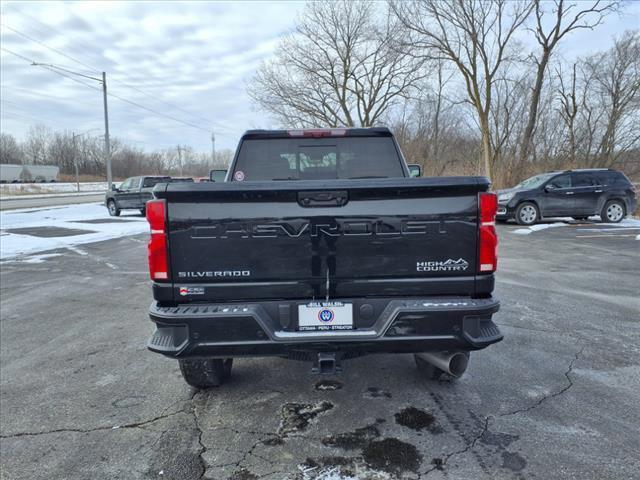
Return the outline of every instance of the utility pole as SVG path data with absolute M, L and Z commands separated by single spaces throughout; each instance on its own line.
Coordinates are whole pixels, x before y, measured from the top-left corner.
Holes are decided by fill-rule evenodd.
M 103 98 L 104 110 L 105 134 L 105 143 L 106 165 L 107 175 L 108 191 L 111 191 L 112 187 L 112 179 L 111 156 L 110 144 L 109 129 L 108 113 L 107 98 L 107 93 L 106 72 L 103 71 L 102 74 Z
M 77 158 L 77 154 L 76 137 L 83 135 L 81 134 L 76 135 L 76 134 L 72 132 L 73 150 L 73 154 L 75 173 L 76 178 L 77 190 L 78 194 L 80 192 L 79 179 L 79 174 Z
M 102 84 L 103 96 L 105 131 L 105 160 L 107 175 L 108 189 L 111 190 L 112 186 L 111 152 L 110 148 L 109 127 L 108 117 L 107 94 L 106 72 L 102 72 L 102 78 L 95 77 L 78 72 L 73 71 L 56 65 L 36 62 L 32 62 L 31 66 L 38 66 L 46 68 L 50 70 L 52 69 L 96 81 Z
M 215 161 L 216 163 L 215 154 L 215 135 L 213 131 L 212 131 L 211 135 L 212 147 L 212 168 L 215 167 Z
M 180 176 L 184 175 L 183 174 L 183 170 L 182 153 L 182 148 L 179 144 L 177 147 L 178 153 L 179 162 Z

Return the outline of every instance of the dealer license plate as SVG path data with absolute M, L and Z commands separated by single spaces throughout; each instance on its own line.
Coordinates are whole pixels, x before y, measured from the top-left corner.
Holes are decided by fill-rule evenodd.
M 306 305 L 300 305 L 298 308 L 299 330 L 304 331 L 348 330 L 353 329 L 353 315 L 352 304 L 339 302 L 313 302 Z

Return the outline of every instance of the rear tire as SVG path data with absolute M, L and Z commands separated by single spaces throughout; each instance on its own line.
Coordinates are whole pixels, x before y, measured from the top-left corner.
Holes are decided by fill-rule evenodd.
M 619 200 L 611 200 L 606 202 L 601 213 L 601 221 L 607 223 L 618 223 L 625 218 L 626 214 L 626 208 L 623 202 Z
M 538 207 L 534 203 L 528 202 L 524 202 L 517 207 L 515 215 L 515 219 L 518 224 L 523 225 L 532 225 L 536 223 L 540 218 L 540 213 Z
M 120 210 L 117 206 L 115 200 L 110 200 L 107 202 L 107 206 L 110 216 L 119 216 L 120 214 Z
M 219 386 L 230 379 L 233 359 L 184 359 L 179 361 L 179 364 L 182 376 L 187 383 L 194 388 L 203 389 Z

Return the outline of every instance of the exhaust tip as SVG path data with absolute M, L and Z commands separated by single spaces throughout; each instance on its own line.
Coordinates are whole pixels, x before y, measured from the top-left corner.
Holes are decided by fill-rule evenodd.
M 463 353 L 458 352 L 454 354 L 450 357 L 448 373 L 456 378 L 462 376 L 465 372 L 468 366 L 469 360 L 468 356 Z

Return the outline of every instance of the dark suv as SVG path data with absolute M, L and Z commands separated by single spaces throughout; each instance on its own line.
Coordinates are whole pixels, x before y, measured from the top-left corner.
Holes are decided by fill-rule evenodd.
M 515 219 L 519 224 L 530 225 L 545 217 L 570 216 L 577 220 L 583 220 L 593 215 L 600 215 L 602 222 L 619 223 L 628 213 L 633 213 L 636 207 L 636 190 L 627 177 L 621 172 L 609 169 L 582 169 L 548 172 L 534 176 L 509 189 L 498 191 L 498 220 Z

